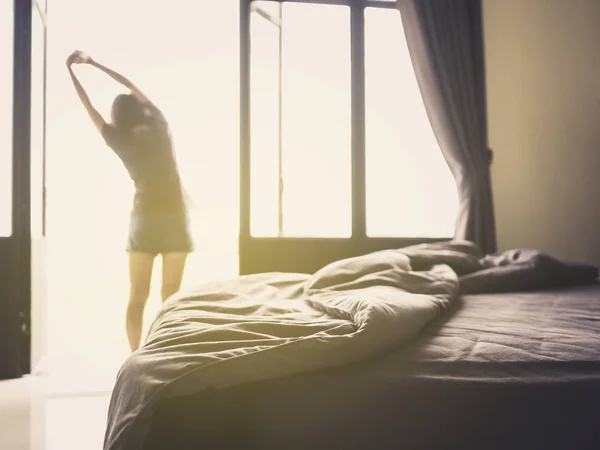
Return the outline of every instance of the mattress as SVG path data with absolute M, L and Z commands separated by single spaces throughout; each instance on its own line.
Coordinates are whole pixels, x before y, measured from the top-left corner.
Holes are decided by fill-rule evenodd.
M 328 449 L 456 449 L 460 448 L 505 449 L 596 449 L 600 447 L 600 282 L 583 286 L 534 292 L 464 296 L 444 318 L 428 326 L 413 343 L 383 357 L 355 365 L 163 401 L 154 415 L 152 431 L 146 442 L 146 449 L 171 448 L 254 448 L 258 450 L 323 448 Z
M 398 371 L 409 372 L 412 377 L 494 383 L 524 383 L 569 382 L 588 379 L 596 380 L 600 375 L 600 282 L 577 287 L 534 292 L 500 294 L 468 295 L 461 298 L 454 312 L 448 317 L 428 328 L 414 344 L 379 361 L 375 372 L 383 381 L 388 377 L 397 377 Z

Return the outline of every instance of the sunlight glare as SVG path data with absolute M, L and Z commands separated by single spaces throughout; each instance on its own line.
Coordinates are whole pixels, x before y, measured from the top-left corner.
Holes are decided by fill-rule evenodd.
M 367 232 L 370 237 L 453 237 L 458 204 L 456 184 L 433 133 L 422 99 L 405 38 L 400 15 L 398 10 L 366 8 L 365 13 L 366 116 L 366 184 Z
M 84 50 L 100 62 L 130 78 L 162 109 L 170 123 L 183 182 L 194 206 L 191 221 L 197 250 L 190 258 L 183 285 L 200 283 L 204 280 L 232 277 L 237 274 L 238 203 L 238 100 L 238 2 L 172 0 L 172 13 L 167 15 L 161 2 L 109 0 L 91 3 L 74 0 L 54 0 L 49 17 L 48 56 L 48 128 L 47 145 L 48 233 L 49 353 L 83 355 L 95 352 L 108 358 L 122 359 L 128 352 L 124 326 L 124 316 L 128 293 L 128 272 L 125 248 L 133 191 L 132 183 L 121 162 L 104 143 L 79 101 L 66 71 L 65 59 L 74 49 Z M 105 75 L 87 65 L 74 68 L 95 106 L 108 121 L 112 99 L 124 89 Z M 146 330 L 160 306 L 160 259 L 156 260 L 151 297 L 145 313 Z

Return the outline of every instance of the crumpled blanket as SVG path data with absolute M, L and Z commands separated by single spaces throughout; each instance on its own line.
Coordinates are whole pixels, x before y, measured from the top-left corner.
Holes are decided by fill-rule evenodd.
M 145 345 L 128 359 L 119 372 L 111 400 L 104 446 L 104 450 L 141 449 L 147 435 L 153 410 L 159 400 L 173 396 L 190 395 L 206 389 L 217 389 L 347 364 L 376 356 L 414 340 L 425 325 L 444 314 L 462 292 L 540 288 L 545 284 L 590 281 L 597 277 L 597 269 L 578 265 L 569 265 L 535 252 L 525 251 L 485 256 L 471 243 L 454 241 L 435 244 L 424 244 L 396 250 L 385 250 L 329 264 L 313 275 L 273 273 L 244 276 L 225 282 L 207 283 L 174 296 L 167 301 L 151 327 Z M 541 276 L 522 275 L 527 271 L 546 274 Z

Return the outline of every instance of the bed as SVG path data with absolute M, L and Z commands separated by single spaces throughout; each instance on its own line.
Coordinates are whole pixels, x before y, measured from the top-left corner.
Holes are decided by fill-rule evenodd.
M 144 404 L 144 385 L 160 383 L 163 372 L 154 368 L 141 384 L 140 359 L 123 367 L 115 390 L 111 403 L 105 448 L 184 449 L 202 448 L 299 449 L 313 448 L 334 449 L 462 449 L 466 448 L 501 449 L 600 449 L 600 288 L 595 267 L 565 264 L 539 252 L 521 250 L 485 256 L 466 243 L 421 246 L 395 251 L 412 262 L 409 273 L 425 273 L 433 282 L 422 286 L 411 281 L 402 290 L 412 295 L 432 296 L 442 311 L 437 317 L 423 319 L 415 330 L 371 357 L 356 345 L 357 359 L 312 370 L 301 370 L 289 362 L 294 369 L 285 376 L 253 377 L 261 369 L 242 369 L 242 380 L 228 385 L 200 386 L 172 389 L 169 394 L 152 393 L 153 404 L 143 413 L 131 406 L 136 398 Z M 341 273 L 346 287 L 353 265 L 342 262 L 321 273 L 320 282 L 334 273 L 338 287 Z M 127 418 L 144 419 L 146 426 L 135 441 L 136 432 L 119 426 Z M 378 286 L 382 282 L 381 260 L 392 261 L 398 253 L 378 253 L 368 267 L 378 267 Z M 165 329 L 181 327 L 174 314 L 169 317 L 168 311 L 156 320 Z M 360 260 L 361 290 L 373 285 L 373 278 L 365 280 L 364 263 Z M 171 300 L 171 312 L 193 296 L 199 292 Z M 306 283 L 305 275 L 291 274 L 286 288 L 293 286 L 294 276 Z M 184 361 L 170 358 L 169 367 Z M 439 272 L 440 267 L 451 267 L 451 272 Z M 234 373 L 220 372 L 224 380 Z M 168 385 L 177 384 L 174 377 L 168 378 Z M 344 346 L 334 350 L 345 355 Z M 148 339 L 152 348 L 152 330 Z

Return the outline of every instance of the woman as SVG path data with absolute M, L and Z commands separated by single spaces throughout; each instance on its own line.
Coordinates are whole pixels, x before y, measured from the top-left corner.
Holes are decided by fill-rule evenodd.
M 77 51 L 69 56 L 66 63 L 72 80 L 78 95 L 94 124 L 108 145 L 120 158 L 135 184 L 135 195 L 131 214 L 127 249 L 129 258 L 130 294 L 126 317 L 126 327 L 130 347 L 133 352 L 140 346 L 144 310 L 150 289 L 153 264 L 156 255 L 162 254 L 163 267 L 161 297 L 163 301 L 179 290 L 188 253 L 192 251 L 192 242 L 189 230 L 187 209 L 184 199 L 182 186 L 173 150 L 169 126 L 161 112 L 136 86 L 123 76 L 103 66 L 84 53 Z M 101 70 L 132 92 L 117 96 L 113 102 L 111 124 L 107 123 L 92 105 L 85 91 L 73 71 L 73 64 L 88 64 Z

